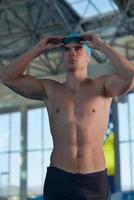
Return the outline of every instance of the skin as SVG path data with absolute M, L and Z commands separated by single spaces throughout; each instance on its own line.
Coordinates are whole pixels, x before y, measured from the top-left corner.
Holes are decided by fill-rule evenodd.
M 24 97 L 44 101 L 48 111 L 51 131 L 54 147 L 51 156 L 51 166 L 55 166 L 72 173 L 90 173 L 100 171 L 105 169 L 105 161 L 102 146 L 104 136 L 107 129 L 110 105 L 113 97 L 122 95 L 130 91 L 134 84 L 134 67 L 128 60 L 117 52 L 110 46 L 103 41 L 98 35 L 94 34 L 93 36 L 84 35 L 85 39 L 89 41 L 89 46 L 105 54 L 112 63 L 116 73 L 112 75 L 104 75 L 92 80 L 88 78 L 87 71 L 87 67 L 90 62 L 90 58 L 81 44 L 70 44 L 66 45 L 63 55 L 66 72 L 66 81 L 62 83 L 48 79 L 42 80 L 38 80 L 34 77 L 23 74 L 29 63 L 47 49 L 58 47 L 61 45 L 63 37 L 54 37 L 44 38 L 34 47 L 16 60 L 9 64 L 3 71 L 1 75 L 2 81 L 5 85 Z

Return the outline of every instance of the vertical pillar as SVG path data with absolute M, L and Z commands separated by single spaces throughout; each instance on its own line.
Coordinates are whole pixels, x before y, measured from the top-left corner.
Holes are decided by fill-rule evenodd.
M 21 109 L 21 159 L 20 176 L 20 199 L 23 200 L 27 200 L 27 108 L 26 106 L 22 106 Z
M 115 139 L 115 175 L 114 179 L 115 189 L 116 191 L 120 191 L 121 189 L 120 170 L 120 159 L 119 144 L 119 137 L 118 122 L 118 116 L 117 103 L 114 99 L 112 105 L 112 116 L 114 125 Z

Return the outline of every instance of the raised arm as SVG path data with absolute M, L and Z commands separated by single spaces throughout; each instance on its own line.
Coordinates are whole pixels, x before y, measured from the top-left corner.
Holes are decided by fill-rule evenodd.
M 41 39 L 34 47 L 9 64 L 7 67 L 5 67 L 1 74 L 1 81 L 8 87 L 19 94 L 25 97 L 38 100 L 43 100 L 46 96 L 47 98 L 47 90 L 46 92 L 47 81 L 43 80 L 39 80 L 33 77 L 28 75 L 24 75 L 24 73 L 29 64 L 33 59 L 37 57 L 43 52 L 48 49 L 58 47 L 62 41 L 62 37 L 48 37 Z
M 116 74 L 105 76 L 105 84 L 104 82 L 105 92 L 110 96 L 119 96 L 131 90 L 134 85 L 134 64 L 133 64 L 130 62 L 122 55 L 114 49 L 108 44 L 101 39 L 97 34 L 94 34 L 90 36 L 89 35 L 89 40 L 88 37 L 88 36 L 82 36 L 89 41 L 89 46 L 105 54 L 110 61 L 114 69 L 115 73 Z

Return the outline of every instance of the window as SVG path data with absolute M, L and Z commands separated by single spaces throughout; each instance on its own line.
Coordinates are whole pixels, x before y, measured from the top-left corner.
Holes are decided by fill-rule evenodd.
M 119 128 L 119 142 L 120 156 L 121 182 L 121 189 L 124 191 L 130 191 L 134 190 L 134 153 L 133 155 L 134 149 L 134 122 L 133 124 L 134 116 L 134 103 L 133 105 L 134 99 L 134 94 L 129 94 L 125 103 L 118 103 L 118 110 Z
M 39 109 L 34 109 L 28 110 L 28 179 L 27 177 L 28 183 L 28 193 L 31 197 L 31 195 L 35 195 L 42 194 L 42 192 L 47 166 L 49 165 L 50 161 L 50 156 L 53 146 L 51 134 L 49 125 L 48 116 L 46 108 L 37 108 Z
M 102 4 L 102 0 L 80 0 L 82 1 L 78 0 L 66 0 L 69 4 L 80 16 L 80 17 L 87 18 L 87 17 L 100 16 L 100 14 L 104 14 L 109 12 L 113 12 L 113 11 L 117 10 L 117 7 L 113 0 L 103 0 L 103 2 Z
M 19 191 L 20 183 L 20 177 L 19 179 L 20 173 L 20 126 L 20 112 L 14 112 L 6 114 L 1 114 L 0 117 L 0 181 L 1 195 L 12 195 L 12 191 L 14 191 L 14 195 L 18 195 Z

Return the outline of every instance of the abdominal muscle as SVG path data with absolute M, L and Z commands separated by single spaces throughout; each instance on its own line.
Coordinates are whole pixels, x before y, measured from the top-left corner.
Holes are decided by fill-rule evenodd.
M 103 150 L 102 146 L 102 142 L 101 138 L 102 138 L 101 134 L 99 133 L 84 132 L 78 133 L 76 130 L 69 133 L 63 129 L 65 133 L 57 134 L 55 132 L 55 135 L 62 135 L 63 138 L 56 136 L 53 150 L 51 156 L 51 160 L 50 165 L 53 166 L 57 167 L 69 172 L 76 173 L 90 173 L 104 170 L 105 168 L 105 162 Z M 82 141 L 78 143 L 78 140 Z M 79 137 L 79 134 L 81 135 L 79 139 Z
M 68 147 L 64 149 L 66 150 L 58 150 L 58 148 L 54 148 L 51 155 L 51 161 L 50 165 L 53 166 L 57 167 L 69 172 L 76 173 L 90 173 L 104 170 L 105 168 L 105 163 L 104 156 L 102 148 L 100 148 L 99 152 L 95 152 L 95 147 L 93 148 L 89 148 L 83 147 L 83 149 L 76 147 Z M 69 148 L 69 150 L 67 149 Z

